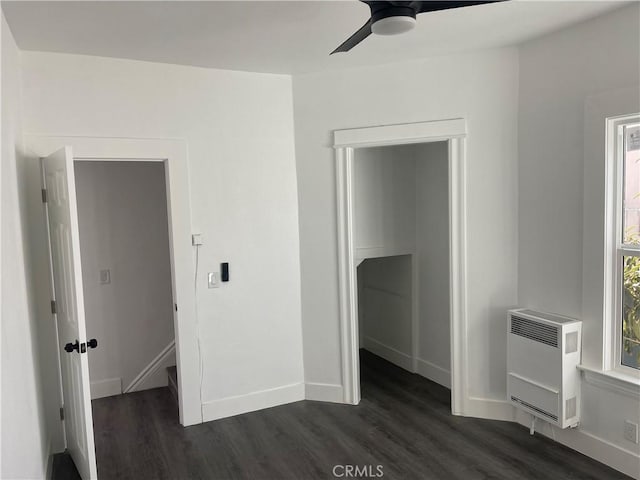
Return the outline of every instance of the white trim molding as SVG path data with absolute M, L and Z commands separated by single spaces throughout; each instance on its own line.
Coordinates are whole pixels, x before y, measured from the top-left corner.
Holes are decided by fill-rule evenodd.
M 628 376 L 617 371 L 602 371 L 581 365 L 576 368 L 582 371 L 582 378 L 586 382 L 604 389 L 616 392 L 623 395 L 629 396 L 634 399 L 640 399 L 640 378 Z
M 344 394 L 342 385 L 318 383 L 305 383 L 305 399 L 307 400 L 327 402 L 338 403 L 343 403 Z
M 120 377 L 107 379 L 94 381 L 90 382 L 91 400 L 95 399 L 118 395 L 123 393 L 122 386 L 122 380 Z
M 218 399 L 203 403 L 203 418 L 205 422 L 278 406 L 293 402 L 300 401 L 305 399 L 305 383 L 297 383 L 274 388 L 250 393 L 243 395 L 229 397 Z
M 334 132 L 334 147 L 336 151 L 336 177 L 339 283 L 339 301 L 341 344 L 341 361 L 344 392 L 343 403 L 358 404 L 360 399 L 358 315 L 357 306 L 357 253 L 354 246 L 353 203 L 353 168 L 355 149 L 374 146 L 388 146 L 447 141 L 449 148 L 449 196 L 451 212 L 450 225 L 450 244 L 451 360 L 452 413 L 466 415 L 467 388 L 466 327 L 467 306 L 466 259 L 466 197 L 465 154 L 466 120 L 459 118 L 435 121 L 340 130 Z M 418 369 L 414 358 L 413 372 Z
M 202 423 L 202 407 L 200 399 L 200 383 L 199 372 L 200 364 L 193 284 L 195 269 L 192 252 L 191 237 L 191 216 L 189 170 L 187 144 L 181 139 L 120 138 L 71 136 L 53 136 L 30 134 L 25 134 L 25 145 L 28 154 L 38 157 L 43 157 L 64 146 L 72 146 L 74 159 L 116 161 L 154 161 L 163 162 L 165 166 L 167 190 L 170 251 L 173 297 L 177 307 L 174 312 L 174 327 L 176 335 L 176 358 L 178 373 L 179 413 L 180 423 L 185 426 Z
M 403 369 L 413 373 L 415 372 L 413 358 L 415 358 L 411 355 L 398 350 L 383 343 L 370 336 L 362 336 L 362 345 L 359 346 L 378 356 Z
M 140 385 L 151 376 L 155 374 L 160 368 L 164 366 L 163 362 L 171 355 L 175 352 L 175 340 L 171 340 L 171 342 L 148 364 L 143 368 L 140 372 L 123 391 L 123 393 L 128 393 L 137 390 Z
M 342 377 L 344 392 L 344 403 L 357 405 L 360 400 L 360 389 L 358 348 L 357 279 L 354 247 L 352 206 L 353 202 L 353 168 L 354 148 L 338 148 L 336 152 L 337 170 L 337 200 L 338 210 L 337 214 L 338 226 L 339 302 L 340 313 L 341 355 Z
M 638 256 L 638 250 L 632 246 L 624 244 L 621 237 L 623 229 L 623 187 L 624 177 L 622 164 L 623 140 L 623 133 L 622 129 L 625 125 L 638 123 L 640 116 L 639 112 L 633 114 L 606 118 L 605 198 L 605 217 L 604 221 L 605 235 L 604 268 L 604 314 L 605 318 L 603 335 L 604 339 L 604 351 L 603 360 L 604 370 L 618 370 L 631 372 L 631 368 L 623 366 L 620 361 L 622 357 L 622 327 L 621 323 L 623 315 L 622 296 L 623 256 L 629 255 Z
M 334 148 L 342 148 L 346 147 L 357 148 L 431 142 L 466 136 L 466 123 L 464 119 L 454 119 L 391 125 L 367 127 L 334 131 Z
M 468 349 L 467 328 L 467 246 L 466 230 L 467 220 L 466 195 L 466 142 L 464 138 L 456 138 L 449 141 L 449 190 L 450 212 L 450 329 L 452 413 L 461 415 L 466 413 L 466 403 L 468 396 L 468 366 L 467 353 Z
M 451 389 L 451 371 L 441 367 L 431 362 L 418 358 L 417 357 L 416 362 L 417 366 L 416 373 L 434 382 L 447 388 Z

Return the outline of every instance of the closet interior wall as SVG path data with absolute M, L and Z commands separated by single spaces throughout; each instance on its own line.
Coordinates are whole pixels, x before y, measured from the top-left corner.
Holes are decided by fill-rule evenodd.
M 359 346 L 370 351 L 409 371 L 413 371 L 450 388 L 449 240 L 448 145 L 446 141 L 425 144 L 359 149 L 355 153 L 354 176 L 355 238 L 356 256 L 361 262 L 358 268 Z M 414 310 L 417 319 L 413 323 Z

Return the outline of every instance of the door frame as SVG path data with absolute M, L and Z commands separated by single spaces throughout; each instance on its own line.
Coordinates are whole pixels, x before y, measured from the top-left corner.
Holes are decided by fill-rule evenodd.
M 449 221 L 450 245 L 450 321 L 452 414 L 462 415 L 465 411 L 468 388 L 467 367 L 467 251 L 466 228 L 467 223 L 466 190 L 466 122 L 463 118 L 369 127 L 333 131 L 336 166 L 339 287 L 339 309 L 341 344 L 341 360 L 344 403 L 357 405 L 360 400 L 360 376 L 358 346 L 359 341 L 357 287 L 357 261 L 354 240 L 354 202 L 353 198 L 354 178 L 353 169 L 355 150 L 359 148 L 402 145 L 443 141 L 448 141 L 449 187 L 450 217 Z
M 196 300 L 193 285 L 195 270 L 191 232 L 190 186 L 187 143 L 181 139 L 158 139 L 25 135 L 25 142 L 29 150 L 40 158 L 66 145 L 72 146 L 74 160 L 119 161 L 152 161 L 163 162 L 165 169 L 173 298 L 175 303 L 174 316 L 180 423 L 184 426 L 202 423 L 201 387 L 200 382 L 200 354 L 198 346 L 198 327 L 196 317 Z

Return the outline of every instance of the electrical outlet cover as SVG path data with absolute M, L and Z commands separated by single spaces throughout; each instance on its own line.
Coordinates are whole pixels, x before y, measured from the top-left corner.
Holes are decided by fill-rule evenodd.
M 624 423 L 624 438 L 629 441 L 634 442 L 632 443 L 638 444 L 638 424 L 627 420 Z

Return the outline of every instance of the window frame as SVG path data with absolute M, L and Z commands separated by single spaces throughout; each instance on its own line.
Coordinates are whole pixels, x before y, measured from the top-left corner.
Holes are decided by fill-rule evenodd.
M 623 202 L 624 188 L 624 128 L 629 125 L 634 125 L 640 123 L 640 113 L 606 118 L 606 194 L 605 217 L 605 289 L 604 370 L 613 371 L 636 378 L 640 378 L 640 370 L 622 364 L 623 282 L 623 260 L 625 256 L 640 256 L 640 246 L 631 246 L 623 243 L 623 226 L 624 206 Z

